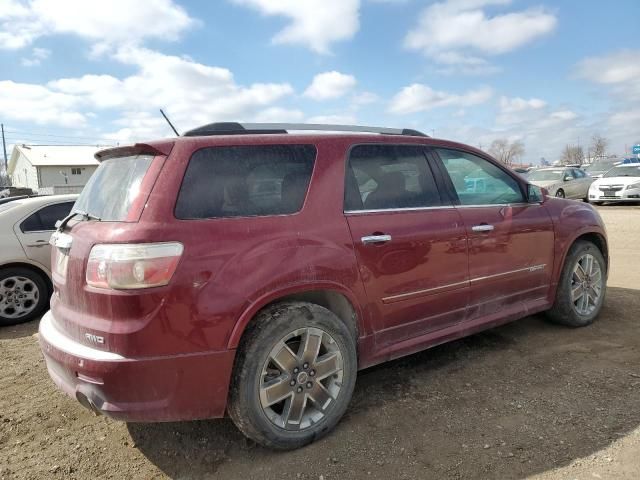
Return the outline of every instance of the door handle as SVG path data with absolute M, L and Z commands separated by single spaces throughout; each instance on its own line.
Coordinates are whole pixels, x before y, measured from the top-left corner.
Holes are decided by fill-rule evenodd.
M 385 243 L 391 241 L 392 239 L 391 235 L 381 234 L 379 235 L 373 235 L 365 236 L 361 237 L 361 242 L 366 245 L 368 244 Z
M 48 242 L 45 240 L 38 240 L 33 244 L 29 244 L 26 246 L 31 247 L 42 247 L 48 245 Z
M 481 225 L 476 225 L 472 227 L 472 231 L 478 233 L 486 232 L 490 232 L 494 230 L 494 226 L 493 225 L 485 224 L 479 224 Z

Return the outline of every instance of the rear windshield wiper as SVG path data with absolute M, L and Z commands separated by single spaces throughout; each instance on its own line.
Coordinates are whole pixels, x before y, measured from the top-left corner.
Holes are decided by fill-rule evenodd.
M 68 215 L 63 219 L 57 222 L 56 223 L 57 231 L 62 232 L 65 228 L 68 222 L 73 218 L 78 215 L 82 216 L 86 220 L 90 220 L 101 221 L 101 218 L 84 211 L 80 210 L 74 210 Z

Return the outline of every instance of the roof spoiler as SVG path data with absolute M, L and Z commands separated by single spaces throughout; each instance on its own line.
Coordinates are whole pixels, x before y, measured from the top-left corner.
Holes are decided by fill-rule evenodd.
M 171 152 L 172 143 L 155 144 L 155 145 L 144 143 L 135 143 L 137 144 L 125 146 L 110 148 L 98 151 L 94 156 L 98 162 L 101 162 L 112 158 L 119 157 L 146 154 L 167 156 Z

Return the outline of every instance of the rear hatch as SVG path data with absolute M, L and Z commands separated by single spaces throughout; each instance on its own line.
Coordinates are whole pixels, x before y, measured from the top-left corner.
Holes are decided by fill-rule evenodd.
M 141 329 L 145 320 L 158 306 L 158 289 L 133 290 L 136 273 L 132 267 L 137 259 L 150 253 L 145 246 L 135 248 L 144 236 L 138 225 L 148 198 L 166 158 L 166 153 L 147 145 L 132 147 L 109 150 L 101 155 L 101 164 L 83 190 L 72 210 L 72 214 L 52 237 L 52 275 L 54 286 L 51 308 L 56 328 L 65 335 L 91 347 L 121 353 L 132 353 L 126 339 L 128 333 Z M 143 279 L 150 272 L 139 262 L 142 267 L 136 266 Z M 125 278 L 121 289 L 112 289 L 110 282 L 121 281 Z M 128 269 L 126 278 L 122 275 L 125 265 Z M 151 256 L 158 254 L 156 249 L 151 252 Z M 127 284 L 126 279 L 133 279 Z

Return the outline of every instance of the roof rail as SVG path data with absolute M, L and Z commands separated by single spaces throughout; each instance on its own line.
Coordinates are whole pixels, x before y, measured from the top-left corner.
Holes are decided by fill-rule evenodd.
M 185 132 L 183 136 L 239 135 L 256 134 L 282 134 L 291 131 L 315 131 L 338 132 L 373 133 L 380 134 L 428 137 L 427 135 L 419 131 L 411 129 L 405 129 L 363 126 L 291 123 L 249 123 L 221 122 L 205 125 Z

